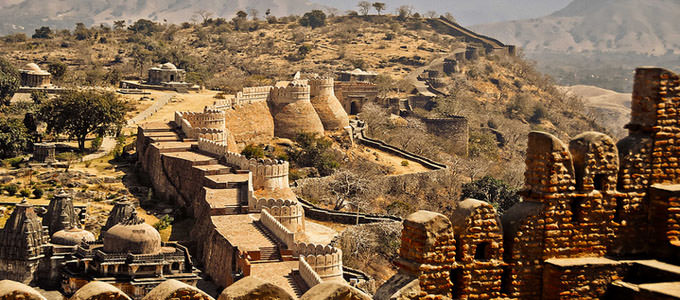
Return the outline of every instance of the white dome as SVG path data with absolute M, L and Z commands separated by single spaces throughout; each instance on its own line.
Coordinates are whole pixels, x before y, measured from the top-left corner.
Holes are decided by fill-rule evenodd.
M 178 68 L 173 64 L 168 62 L 168 63 L 163 64 L 161 65 L 161 69 L 168 70 L 175 70 Z

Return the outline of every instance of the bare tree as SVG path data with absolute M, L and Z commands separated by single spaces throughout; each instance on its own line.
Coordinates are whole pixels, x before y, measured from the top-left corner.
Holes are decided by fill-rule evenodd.
M 428 18 L 435 18 L 437 16 L 437 12 L 435 11 L 430 11 L 426 12 L 425 16 Z
M 381 10 L 382 12 L 385 8 L 385 3 L 381 2 L 374 2 L 372 5 L 375 9 L 377 11 L 378 15 L 381 15 Z
M 398 19 L 403 21 L 412 16 L 413 9 L 411 6 L 405 5 L 401 5 L 396 11 L 398 15 Z
M 361 196 L 367 189 L 370 181 L 348 170 L 342 170 L 344 171 L 339 171 L 332 175 L 332 180 L 329 184 L 329 188 L 334 197 L 333 202 L 335 210 L 341 210 L 348 202 L 352 202 L 357 207 L 361 207 L 360 200 Z
M 257 20 L 258 18 L 259 11 L 257 9 L 253 8 L 247 8 L 248 13 L 252 18 L 253 20 Z
M 360 1 L 357 6 L 359 7 L 359 10 L 362 15 L 366 16 L 370 10 L 372 6 L 372 5 L 370 2 L 366 1 Z
M 203 23 L 204 23 L 209 19 L 212 17 L 213 13 L 209 11 L 205 10 L 199 10 L 194 13 L 196 14 L 202 18 Z

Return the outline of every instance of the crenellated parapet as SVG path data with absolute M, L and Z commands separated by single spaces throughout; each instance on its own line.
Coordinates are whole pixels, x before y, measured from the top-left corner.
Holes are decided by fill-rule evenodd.
M 289 230 L 294 233 L 300 232 L 304 232 L 305 228 L 304 217 L 304 210 L 300 203 L 286 206 L 275 206 L 265 207 L 261 210 L 266 210 L 280 223 Z
M 256 190 L 262 189 L 269 190 L 288 188 L 289 162 L 285 161 L 268 159 L 249 159 L 242 155 L 228 151 L 224 156 L 226 164 L 240 168 L 242 170 L 248 170 L 252 172 L 253 178 L 253 188 Z
M 349 126 L 349 117 L 335 94 L 333 78 L 319 77 L 316 77 L 309 79 L 310 91 L 310 100 L 320 119 L 323 124 L 325 130 L 340 130 L 348 126 Z
M 314 271 L 323 281 L 332 280 L 342 280 L 343 278 L 342 250 L 331 246 L 325 246 L 310 244 L 298 243 L 293 251 L 299 256 L 300 260 L 304 259 Z
M 272 207 L 277 206 L 281 207 L 286 206 L 293 206 L 299 203 L 297 200 L 282 199 L 264 198 L 260 198 L 258 199 L 253 197 L 249 201 L 249 207 L 248 212 L 258 212 L 263 209 Z
M 271 97 L 271 101 L 276 105 L 284 105 L 292 103 L 299 101 L 310 101 L 310 86 L 305 82 L 301 80 L 296 80 L 284 87 L 273 87 L 270 93 Z
M 321 96 L 319 95 L 329 96 L 334 95 L 334 79 L 327 77 L 316 77 L 308 79 L 308 83 L 310 87 L 310 97 Z
M 271 86 L 261 86 L 257 87 L 245 87 L 242 91 L 237 93 L 235 98 L 234 105 L 241 105 L 250 104 L 258 102 L 266 102 L 269 98 L 271 89 L 274 88 Z

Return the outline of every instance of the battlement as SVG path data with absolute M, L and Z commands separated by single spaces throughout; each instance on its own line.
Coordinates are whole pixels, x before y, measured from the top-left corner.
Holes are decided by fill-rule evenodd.
M 257 190 L 260 189 L 271 190 L 287 188 L 288 186 L 289 162 L 269 159 L 262 159 L 258 160 L 254 159 L 249 159 L 239 153 L 227 152 L 224 156 L 226 164 L 237 167 L 242 170 L 250 170 L 253 175 L 253 188 Z
M 304 232 L 305 228 L 304 219 L 304 210 L 302 206 L 298 203 L 290 205 L 284 206 L 277 206 L 263 207 L 262 210 L 266 210 L 281 224 L 289 230 L 294 233 L 300 232 Z
M 279 105 L 283 105 L 299 101 L 310 101 L 310 87 L 309 85 L 293 81 L 287 87 L 273 87 L 271 90 L 271 99 L 274 104 Z
M 282 199 L 264 198 L 259 199 L 252 197 L 249 201 L 249 212 L 258 212 L 265 208 L 268 208 L 276 206 L 280 207 L 289 206 L 293 206 L 298 204 L 297 200 Z
M 323 95 L 327 96 L 334 95 L 334 79 L 327 77 L 315 77 L 308 80 L 310 88 L 310 96 L 313 97 Z

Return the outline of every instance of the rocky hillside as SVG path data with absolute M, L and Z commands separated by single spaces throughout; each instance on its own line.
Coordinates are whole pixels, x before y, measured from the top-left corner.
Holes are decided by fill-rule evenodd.
M 618 52 L 628 52 L 658 56 L 670 53 L 680 53 L 680 23 L 676 22 L 680 14 L 680 2 L 675 0 L 574 0 L 567 7 L 545 17 L 534 19 L 505 22 L 474 26 L 475 30 L 497 38 L 506 43 L 515 44 L 524 48 L 526 52 L 537 52 L 554 51 L 575 53 L 587 51 Z
M 201 21 L 198 11 L 207 11 L 218 17 L 232 18 L 237 10 L 249 11 L 253 9 L 257 10 L 259 17 L 264 17 L 265 12 L 269 9 L 272 15 L 281 16 L 303 13 L 312 9 L 319 9 L 324 7 L 306 0 L 267 0 L 255 1 L 233 0 L 151 0 L 135 1 L 113 0 L 58 0 L 46 2 L 39 0 L 9 0 L 0 2 L 0 34 L 5 34 L 13 32 L 21 32 L 32 33 L 35 28 L 42 26 L 50 26 L 54 28 L 73 28 L 75 23 L 81 22 L 89 26 L 93 24 L 106 23 L 111 24 L 116 20 L 124 20 L 129 21 L 144 18 L 160 22 L 181 23 L 195 18 Z

